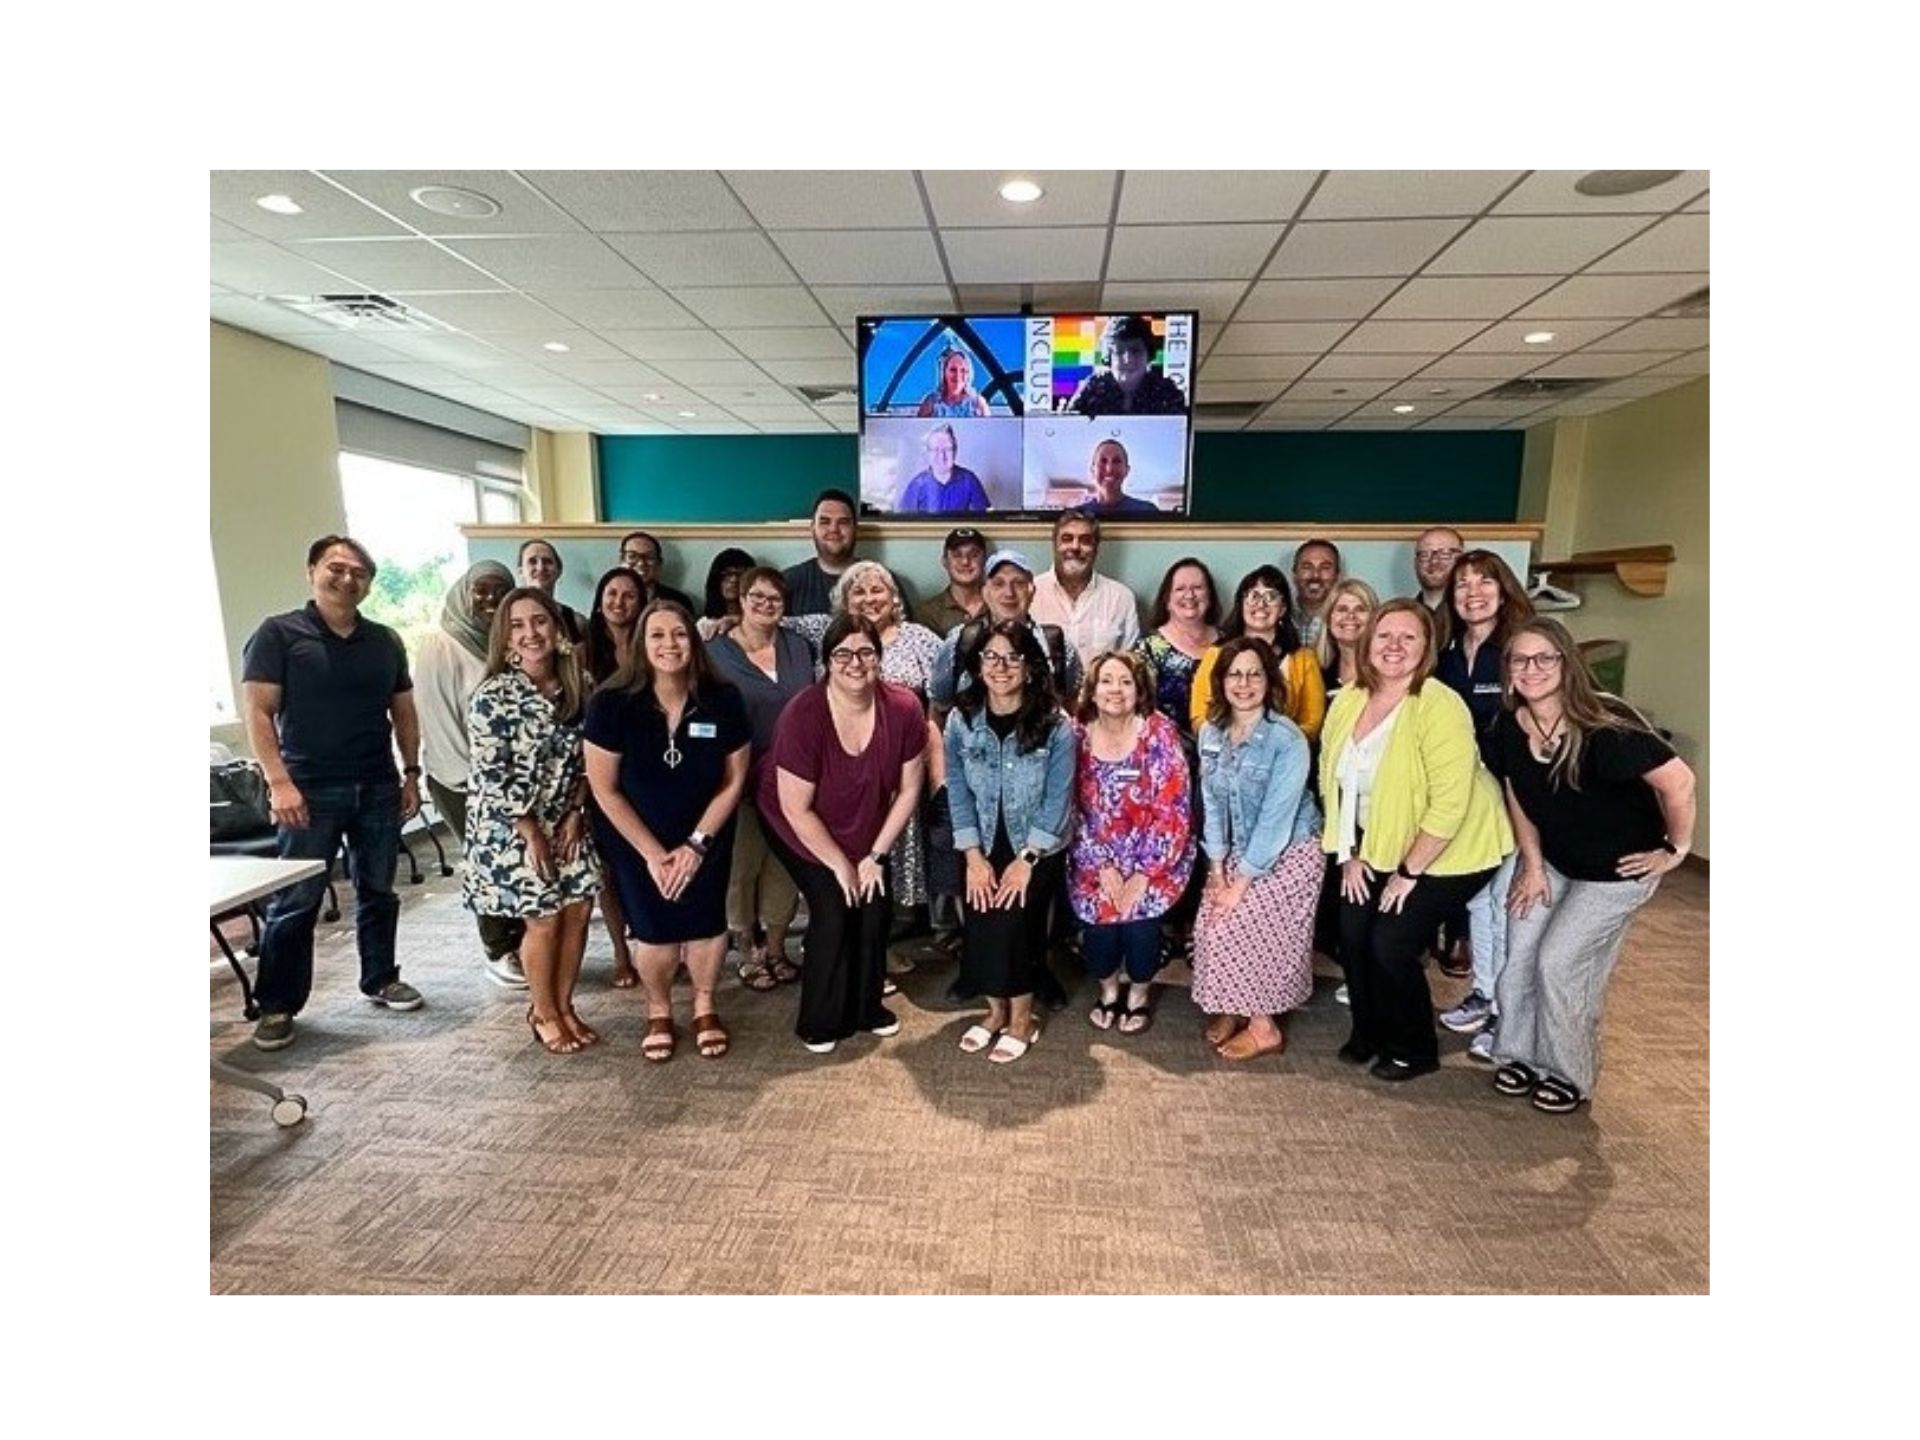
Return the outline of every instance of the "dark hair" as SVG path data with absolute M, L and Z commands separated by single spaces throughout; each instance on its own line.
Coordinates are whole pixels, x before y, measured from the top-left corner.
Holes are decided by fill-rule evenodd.
M 619 548 L 624 549 L 628 541 L 637 537 L 645 540 L 652 545 L 656 558 L 664 560 L 664 547 L 656 536 L 644 530 L 633 530 L 621 537 Z
M 740 575 L 739 592 L 743 599 L 747 591 L 755 584 L 764 582 L 772 586 L 779 594 L 784 604 L 789 596 L 789 586 L 783 572 L 773 566 L 754 564 Z
M 857 524 L 859 509 L 857 501 L 846 491 L 837 487 L 828 487 L 817 494 L 808 512 L 809 518 L 815 515 L 822 504 L 828 501 L 836 501 L 847 506 Z
M 711 561 L 706 579 L 704 617 L 711 619 L 720 618 L 729 613 L 722 592 L 722 580 L 725 572 L 731 570 L 742 572 L 742 590 L 744 586 L 744 572 L 754 567 L 754 556 L 738 547 L 728 547 L 718 552 Z
M 553 555 L 556 567 L 556 575 L 564 573 L 564 562 L 557 549 L 551 542 L 540 537 L 531 537 L 520 544 L 516 557 L 516 567 L 523 562 L 527 551 L 533 545 L 538 544 L 546 546 Z
M 555 714 L 564 723 L 575 724 L 584 710 L 588 688 L 577 647 L 570 642 L 560 605 L 548 592 L 532 586 L 517 586 L 501 599 L 490 628 L 485 675 L 489 679 L 512 668 L 508 653 L 512 608 L 520 600 L 534 600 L 547 614 L 553 626 L 556 676 L 561 681 L 562 693 Z
M 833 616 L 822 637 L 819 648 L 820 661 L 824 672 L 830 671 L 830 654 L 842 641 L 855 634 L 863 636 L 871 641 L 878 655 L 885 652 L 878 628 L 865 618 L 850 611 L 843 610 Z
M 1101 541 L 1101 523 L 1098 515 L 1091 505 L 1086 505 L 1063 509 L 1057 514 L 1052 526 L 1052 537 L 1056 542 L 1063 526 L 1070 521 L 1083 522 L 1091 527 L 1093 541 L 1097 550 Z
M 1149 629 L 1157 629 L 1167 623 L 1170 615 L 1169 605 L 1174 576 L 1179 569 L 1190 566 L 1200 569 L 1208 585 L 1208 603 L 1202 619 L 1209 626 L 1217 626 L 1220 619 L 1220 607 L 1218 587 L 1210 571 L 1203 561 L 1194 556 L 1186 556 L 1175 561 L 1166 570 L 1151 608 L 1148 625 Z
M 1294 606 L 1291 586 L 1285 574 L 1276 565 L 1264 564 L 1257 567 L 1241 579 L 1236 589 L 1230 610 L 1221 624 L 1222 639 L 1234 639 L 1245 633 L 1243 606 L 1247 593 L 1260 584 L 1274 589 L 1280 594 L 1282 607 L 1281 617 L 1276 628 L 1274 647 L 1283 655 L 1290 655 L 1303 646 L 1293 615 Z
M 1110 355 L 1113 347 L 1121 341 L 1136 340 L 1145 343 L 1151 356 L 1156 338 L 1151 320 L 1142 315 L 1116 316 L 1108 322 L 1104 339 L 1104 347 Z
M 956 707 L 971 723 L 989 699 L 980 671 L 986 646 L 996 635 L 1011 644 L 1024 664 L 1025 678 L 1016 726 L 1019 750 L 1026 753 L 1044 747 L 1057 721 L 1058 711 L 1050 665 L 1033 627 L 1015 619 L 980 627 L 978 642 L 967 649 L 964 672 L 972 683 L 957 694 Z
M 1086 666 L 1081 691 L 1074 709 L 1075 718 L 1084 723 L 1091 723 L 1098 714 L 1095 697 L 1099 673 L 1110 662 L 1121 662 L 1128 670 L 1136 687 L 1136 714 L 1151 715 L 1156 709 L 1155 681 L 1152 671 L 1145 658 L 1135 651 L 1115 649 L 1100 654 Z
M 377 574 L 377 565 L 370 553 L 364 545 L 349 536 L 337 534 L 329 534 L 316 539 L 309 547 L 307 558 L 307 568 L 311 569 L 319 564 L 328 549 L 338 546 L 344 546 L 355 552 L 367 569 L 369 580 Z
M 1456 632 L 1464 629 L 1465 623 L 1454 609 L 1453 588 L 1464 570 L 1470 570 L 1478 576 L 1494 580 L 1501 590 L 1502 601 L 1488 642 L 1503 653 L 1515 629 L 1535 616 L 1534 605 L 1514 573 L 1502 558 L 1490 550 L 1472 549 L 1457 557 L 1448 577 L 1447 596 L 1442 608 L 1445 613 L 1438 621 L 1439 631 L 1437 642 L 1444 649 L 1450 644 Z
M 1294 563 L 1297 567 L 1301 555 L 1310 548 L 1318 547 L 1330 551 L 1333 557 L 1337 574 L 1343 571 L 1343 563 L 1339 546 L 1330 540 L 1315 537 L 1305 540 L 1297 546 L 1294 555 Z
M 586 649 L 586 669 L 595 683 L 602 684 L 609 680 L 618 668 L 618 647 L 610 625 L 604 616 L 604 596 L 611 584 L 623 579 L 634 586 L 638 602 L 644 607 L 646 600 L 646 588 L 637 574 L 625 566 L 617 565 L 604 573 L 597 582 L 587 625 Z M 636 616 L 634 642 L 638 641 L 638 621 Z
M 1418 620 L 1425 640 L 1425 653 L 1411 680 L 1409 693 L 1418 694 L 1435 669 L 1438 648 L 1436 626 L 1433 614 L 1420 599 L 1399 598 L 1388 601 L 1375 609 L 1356 649 L 1357 684 L 1361 688 L 1371 692 L 1377 688 L 1380 678 L 1371 661 L 1371 647 L 1379 624 L 1387 616 L 1398 613 L 1411 614 Z
M 1270 714 L 1284 714 L 1286 687 L 1279 659 L 1272 647 L 1257 637 L 1243 635 L 1225 642 L 1219 649 L 1210 678 L 1210 693 L 1205 697 L 1207 721 L 1218 728 L 1226 728 L 1232 709 L 1226 695 L 1227 673 L 1235 659 L 1245 653 L 1254 653 L 1264 673 L 1267 687 L 1263 706 Z
M 657 613 L 667 613 L 679 618 L 686 627 L 691 653 L 689 689 L 696 695 L 708 695 L 724 683 L 714 668 L 700 637 L 693 618 L 686 609 L 674 600 L 656 599 L 645 606 L 637 617 L 634 640 L 627 660 L 606 683 L 606 688 L 634 693 L 652 692 L 655 682 L 654 673 L 645 653 L 644 637 L 649 620 Z

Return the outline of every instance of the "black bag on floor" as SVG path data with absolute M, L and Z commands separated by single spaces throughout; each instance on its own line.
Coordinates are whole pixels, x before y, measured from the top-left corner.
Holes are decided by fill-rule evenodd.
M 263 772 L 252 762 L 238 760 L 210 766 L 210 838 L 214 842 L 248 839 L 273 831 L 268 786 Z

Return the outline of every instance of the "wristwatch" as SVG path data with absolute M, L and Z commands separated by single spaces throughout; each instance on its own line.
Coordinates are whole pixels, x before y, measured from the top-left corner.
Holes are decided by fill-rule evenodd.
M 704 857 L 709 853 L 712 837 L 696 829 L 687 836 L 686 844 L 698 855 Z
M 1036 866 L 1041 854 L 1030 845 L 1018 852 L 1017 858 L 1031 867 Z
M 869 853 L 867 859 L 877 865 L 884 863 L 888 858 L 886 853 L 877 851 Z
M 423 774 L 422 766 L 416 765 L 404 766 L 402 774 L 406 777 L 417 777 Z
M 1404 878 L 1411 882 L 1416 882 L 1423 877 L 1407 870 L 1404 859 L 1396 868 L 1395 874 L 1400 878 Z

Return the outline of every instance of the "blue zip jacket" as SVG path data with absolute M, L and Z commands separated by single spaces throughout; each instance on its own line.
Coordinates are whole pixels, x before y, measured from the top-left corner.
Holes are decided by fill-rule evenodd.
M 988 725 L 984 704 L 971 720 L 957 710 L 948 717 L 945 735 L 954 848 L 963 852 L 973 847 L 990 854 L 997 828 L 1003 825 L 1015 851 L 1030 848 L 1044 855 L 1063 848 L 1066 840 L 1076 760 L 1076 738 L 1065 717 L 1056 716 L 1045 747 L 1022 753 L 1017 732 L 1003 742 Z
M 1208 722 L 1199 735 L 1205 854 L 1217 864 L 1232 851 L 1241 870 L 1256 878 L 1270 874 L 1284 850 L 1303 839 L 1317 836 L 1322 825 L 1318 804 L 1307 789 L 1311 747 L 1302 731 L 1290 719 L 1268 712 L 1239 747 L 1231 744 L 1225 731 Z

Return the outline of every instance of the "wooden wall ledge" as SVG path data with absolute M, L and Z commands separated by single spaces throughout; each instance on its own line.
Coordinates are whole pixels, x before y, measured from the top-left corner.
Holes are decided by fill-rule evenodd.
M 1639 596 L 1656 597 L 1666 594 L 1668 570 L 1677 557 L 1673 545 L 1663 544 L 1582 552 L 1567 559 L 1538 561 L 1531 567 L 1534 574 L 1545 573 L 1555 578 L 1567 575 L 1612 574 L 1625 589 Z

